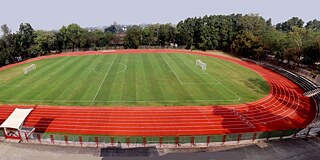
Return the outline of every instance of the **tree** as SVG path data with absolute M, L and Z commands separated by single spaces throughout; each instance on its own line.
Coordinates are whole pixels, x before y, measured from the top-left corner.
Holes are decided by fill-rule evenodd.
M 35 38 L 34 41 L 36 45 L 38 51 L 39 50 L 40 50 L 40 54 L 43 55 L 50 53 L 50 51 L 55 49 L 55 39 L 56 41 L 55 33 L 51 31 L 47 32 L 47 31 L 38 30 L 33 34 L 35 34 Z
M 93 42 L 92 42 L 94 46 L 99 47 L 103 47 L 107 46 L 110 40 L 108 38 L 105 32 L 104 32 L 100 30 L 95 30 L 89 33 L 92 34 L 92 38 Z
M 178 39 L 177 41 L 178 45 L 185 45 L 186 47 L 186 49 L 190 49 L 194 44 L 194 36 L 195 22 L 195 18 L 189 18 L 185 20 L 178 23 L 177 28 L 177 35 Z
M 163 24 L 159 26 L 158 33 L 157 32 L 158 36 L 158 40 L 160 45 L 163 46 L 164 46 L 169 43 L 173 41 L 175 41 L 175 37 L 174 33 L 175 35 L 175 28 L 174 30 L 171 24 L 164 24 L 163 26 Z
M 1 66 L 6 65 L 6 64 L 15 62 L 15 57 L 21 55 L 20 44 L 20 36 L 17 34 L 12 34 L 10 29 L 6 26 L 8 25 L 2 25 L 1 28 L 3 35 L 0 40 L 0 64 Z
M 312 30 L 308 30 L 303 39 L 302 46 L 303 46 L 302 57 L 303 55 L 302 63 L 309 65 L 313 65 L 317 62 L 319 62 L 320 58 L 320 32 L 315 32 Z
M 293 58 L 291 59 L 298 63 L 298 65 L 299 65 L 301 58 L 303 51 L 302 53 L 303 37 L 304 37 L 306 33 L 306 29 L 304 28 L 300 28 L 296 26 L 293 26 L 291 31 L 288 34 L 289 39 L 290 37 L 291 44 L 289 48 L 287 48 L 287 52 L 289 52 L 290 56 L 288 56 Z
M 211 33 L 211 39 L 214 47 L 211 49 L 217 49 L 226 51 L 230 51 L 229 50 L 234 39 L 236 35 L 235 26 L 233 22 L 233 17 L 231 16 L 224 16 L 221 15 L 217 16 L 211 16 L 212 19 L 210 21 L 216 25 L 210 27 L 213 29 L 210 29 Z M 214 42 L 217 41 L 218 43 Z
M 141 44 L 144 45 L 150 46 L 153 45 L 153 46 L 157 45 L 158 39 L 158 31 L 159 25 L 157 24 L 153 25 L 149 25 L 142 29 L 142 37 Z
M 193 38 L 194 46 L 196 49 L 205 50 L 210 49 L 210 47 L 212 47 L 211 41 L 211 37 L 209 32 L 208 17 L 206 16 L 203 18 L 199 18 L 195 20 L 195 26 L 193 30 Z
M 307 22 L 306 27 L 305 25 L 306 29 L 310 29 L 316 32 L 320 31 L 320 21 L 316 19 L 315 19 L 312 21 Z
M 62 27 L 59 31 L 61 37 L 58 37 L 64 40 L 63 41 L 63 48 L 68 49 L 72 49 L 74 52 L 75 48 L 80 48 L 81 42 L 82 41 L 81 37 L 84 30 L 77 24 L 71 24 L 67 26 L 68 27 L 62 26 Z
M 276 26 L 276 29 L 279 30 L 286 32 L 289 32 L 293 30 L 291 29 L 295 26 L 301 28 L 303 27 L 304 23 L 305 22 L 301 19 L 297 17 L 294 17 L 282 23 L 278 23 Z
M 55 36 L 54 36 L 55 38 L 54 43 L 54 47 L 57 53 L 58 51 L 59 53 L 62 52 L 63 48 L 64 50 L 64 39 L 63 35 L 59 32 L 54 32 Z
M 169 30 L 168 35 L 169 33 L 168 37 L 169 35 L 168 39 L 168 42 L 171 43 L 175 43 L 176 42 L 176 38 L 177 32 L 176 27 L 171 24 L 166 24 L 169 25 Z
M 72 45 L 67 34 L 67 27 L 63 26 L 62 26 L 59 31 L 58 34 L 60 34 L 56 37 L 60 39 L 58 40 L 61 40 L 62 44 L 62 48 L 67 49 L 71 48 L 72 46 Z
M 79 38 L 80 42 L 78 43 L 80 43 L 78 48 L 81 48 L 87 50 L 91 47 L 95 48 L 96 47 L 96 43 L 97 37 L 94 37 L 96 36 L 87 30 L 85 30 L 83 29 L 80 34 Z
M 104 37 L 106 42 L 106 46 L 108 46 L 112 44 L 110 43 L 116 39 L 116 38 L 115 34 L 114 34 L 110 32 L 107 32 L 103 35 L 106 37 Z
M 274 56 L 281 61 L 284 60 L 284 51 L 285 49 L 288 45 L 288 39 L 286 34 L 281 31 L 276 30 L 274 27 L 268 27 L 267 29 L 263 31 L 260 35 L 261 43 L 262 47 L 263 47 L 267 54 Z
M 3 36 L 9 36 L 11 33 L 11 29 L 10 31 L 9 27 L 5 24 L 1 26 L 1 30 L 3 34 Z
M 19 40 L 18 39 L 19 46 L 19 52 L 21 52 L 21 55 L 25 57 L 29 57 L 32 52 L 33 51 L 28 49 L 34 44 L 34 30 L 30 24 L 28 23 L 21 23 L 19 29 L 17 38 L 18 36 Z
M 81 43 L 82 39 L 81 35 L 83 34 L 83 29 L 77 24 L 71 24 L 67 26 L 66 31 L 66 35 L 71 44 L 73 51 L 76 48 L 80 48 Z
M 272 25 L 272 19 L 270 18 L 266 21 L 266 25 L 269 27 L 273 26 Z
M 256 49 L 260 47 L 259 45 L 258 47 L 258 37 L 254 35 L 254 33 L 250 31 L 247 31 L 243 33 L 238 35 L 235 40 L 234 42 L 233 40 L 232 46 L 231 46 L 234 52 L 240 54 L 241 56 L 254 58 L 257 56 L 253 54 L 254 49 Z
M 265 29 L 267 25 L 266 22 L 263 17 L 262 17 L 257 14 L 248 14 L 240 18 L 241 30 L 246 32 L 247 31 L 251 31 L 255 33 L 256 34 L 260 33 Z
M 141 39 L 141 28 L 138 26 L 133 26 L 128 28 L 127 33 L 124 39 L 124 46 L 126 49 L 129 48 L 137 49 L 139 47 Z
M 267 29 L 267 25 L 265 20 L 260 16 L 255 14 L 251 14 L 243 16 L 239 16 L 238 25 L 233 29 L 238 30 L 237 35 L 231 46 L 233 52 L 240 54 L 241 56 L 250 57 L 256 59 L 258 59 L 264 56 L 265 56 L 265 52 L 263 43 L 261 36 L 266 29 Z

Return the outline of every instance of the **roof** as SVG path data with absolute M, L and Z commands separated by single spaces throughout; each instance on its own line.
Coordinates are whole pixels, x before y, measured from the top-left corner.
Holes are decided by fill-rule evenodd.
M 0 128 L 7 128 L 20 129 L 20 128 L 25 120 L 26 118 L 33 109 L 22 109 L 16 108 L 6 120 L 1 124 Z

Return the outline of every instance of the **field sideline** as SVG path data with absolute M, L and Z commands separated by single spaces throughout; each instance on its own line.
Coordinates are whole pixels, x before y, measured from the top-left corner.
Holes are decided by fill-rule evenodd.
M 45 59 L 17 66 L 0 72 L 0 102 L 8 104 L 30 104 L 53 105 L 106 106 L 159 106 L 168 105 L 172 106 L 187 105 L 206 105 L 229 104 L 236 104 L 258 100 L 267 94 L 269 90 L 268 84 L 257 74 L 239 65 L 225 61 L 204 56 L 187 54 L 167 53 L 157 54 L 145 53 L 143 54 L 116 54 L 61 57 Z M 22 68 L 34 63 L 38 68 L 26 75 L 22 75 Z M 208 64 L 207 71 L 202 71 L 200 67 L 195 66 L 196 59 L 200 59 Z

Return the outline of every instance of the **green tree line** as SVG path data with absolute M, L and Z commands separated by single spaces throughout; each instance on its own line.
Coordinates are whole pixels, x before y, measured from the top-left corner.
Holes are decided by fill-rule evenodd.
M 216 15 L 200 17 L 188 18 L 180 22 L 176 25 L 170 24 L 154 24 L 143 26 L 128 26 L 125 31 L 119 25 L 115 24 L 103 30 L 90 30 L 83 28 L 76 24 L 71 24 L 67 26 L 63 26 L 57 31 L 52 31 L 34 30 L 30 24 L 26 23 L 22 23 L 16 33 L 12 33 L 6 24 L 1 26 L 1 30 L 3 34 L 0 38 L 0 66 L 16 62 L 18 57 L 25 59 L 37 56 L 62 52 L 66 50 L 72 50 L 83 49 L 83 50 L 104 48 L 113 45 L 120 45 L 125 48 L 154 47 L 174 47 L 178 46 L 182 48 L 202 50 L 220 50 L 235 54 L 244 57 L 255 59 L 261 59 L 267 57 L 272 57 L 280 61 L 287 60 L 298 64 L 302 63 L 310 65 L 319 61 L 320 57 L 320 21 L 316 19 L 305 24 L 303 20 L 297 17 L 294 17 L 284 22 L 273 25 L 271 19 L 266 19 L 256 14 L 233 14 L 229 15 Z
M 58 31 L 54 31 L 34 30 L 29 23 L 23 23 L 19 25 L 19 29 L 16 33 L 12 33 L 6 24 L 1 26 L 2 35 L 0 39 L 0 67 L 8 64 L 34 57 L 44 55 L 56 53 L 60 53 L 65 50 L 69 50 L 73 51 L 79 49 L 87 50 L 91 48 L 99 48 L 107 46 L 115 39 L 114 33 L 110 32 L 105 32 L 101 30 L 96 30 L 90 31 L 86 29 L 82 28 L 76 24 L 71 24 L 67 26 L 62 26 Z
M 238 14 L 232 14 L 230 15 L 220 15 L 206 16 L 198 18 L 188 18 L 180 22 L 176 25 L 168 24 L 162 24 L 150 25 L 146 27 L 133 26 L 128 28 L 125 43 L 125 48 L 137 48 L 142 45 L 145 46 L 170 46 L 172 43 L 187 49 L 208 50 L 220 50 L 235 54 L 244 57 L 255 59 L 260 59 L 268 56 L 273 57 L 279 61 L 284 60 L 292 61 L 298 64 L 302 62 L 306 64 L 313 64 L 319 61 L 320 57 L 320 21 L 316 20 L 310 21 L 305 24 L 303 20 L 297 17 L 294 17 L 282 23 L 272 25 L 271 19 L 266 19 L 256 14 L 250 14 L 246 15 Z

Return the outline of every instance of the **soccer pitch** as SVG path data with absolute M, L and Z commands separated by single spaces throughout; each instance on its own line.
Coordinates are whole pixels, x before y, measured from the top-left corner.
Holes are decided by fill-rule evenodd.
M 151 53 L 146 53 L 142 54 L 113 54 L 60 57 L 40 60 L 10 68 L 0 72 L 0 103 L 7 104 L 25 104 L 58 105 L 101 106 L 160 106 L 203 105 L 238 104 L 258 100 L 267 94 L 269 90 L 268 84 L 259 75 L 248 69 L 239 65 L 210 57 L 190 54 L 168 53 L 155 54 Z M 23 68 L 31 65 L 35 64 L 38 69 L 31 71 L 25 75 L 23 73 Z M 197 58 L 208 66 L 205 71 L 195 65 Z

